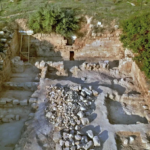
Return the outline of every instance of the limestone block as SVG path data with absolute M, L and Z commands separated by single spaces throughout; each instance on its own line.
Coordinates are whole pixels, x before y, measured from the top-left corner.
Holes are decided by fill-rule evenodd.
M 53 136 L 53 140 L 55 143 L 59 142 L 59 141 L 61 137 L 61 133 L 59 132 L 54 132 Z
M 15 118 L 17 122 L 18 121 L 20 120 L 20 116 L 18 115 L 17 114 Z
M 60 147 L 61 146 L 64 146 L 65 142 L 65 141 L 61 139 L 59 142 Z
M 4 31 L 0 31 L 0 35 L 4 35 Z
M 4 108 L 12 108 L 14 106 L 11 104 L 7 104 L 7 102 L 5 106 L 4 104 Z
M 38 108 L 38 104 L 36 103 L 32 103 L 32 105 L 31 105 L 33 109 L 37 109 Z
M 87 66 L 87 63 L 84 62 L 81 66 L 80 64 L 80 69 L 83 70 L 85 70 Z
M 20 101 L 20 105 L 24 106 L 28 105 L 27 99 Z
M 53 113 L 49 112 L 47 114 L 46 112 L 46 117 L 49 118 L 51 118 L 52 114 Z
M 75 66 L 71 68 L 70 71 L 73 75 L 73 76 L 77 77 L 78 76 L 78 72 L 81 70 L 76 66 Z
M 123 73 L 130 73 L 131 72 L 132 64 L 132 60 L 126 59 L 121 59 L 119 62 L 119 71 Z
M 36 103 L 37 101 L 37 99 L 35 98 L 30 98 L 29 100 L 29 104 Z
M 62 150 L 62 147 L 58 144 L 56 144 L 56 150 Z
M 89 130 L 86 132 L 88 136 L 92 139 L 93 139 L 94 135 L 93 136 L 93 131 L 91 130 Z
M 39 69 L 40 68 L 41 69 L 45 67 L 46 63 L 42 60 L 40 63 Z
M 75 135 L 75 139 L 77 140 L 81 140 L 81 136 L 79 135 Z
M 9 122 L 9 119 L 7 118 L 2 118 L 2 122 L 7 123 Z
M 6 99 L 0 99 L 0 104 L 4 105 L 5 103 L 6 105 Z
M 6 114 L 5 118 L 10 119 L 14 119 L 15 117 L 15 115 L 11 114 L 7 115 Z
M 94 144 L 94 146 L 100 146 L 100 141 L 98 137 L 99 136 L 94 136 L 93 140 Z
M 134 137 L 130 136 L 129 139 L 129 143 L 131 144 L 135 141 Z
M 5 98 L 6 100 L 6 102 L 10 103 L 10 102 L 14 101 L 10 98 Z
M 88 95 L 92 95 L 92 91 L 86 88 L 84 88 L 83 91 Z
M 89 124 L 89 119 L 87 118 L 81 118 L 81 121 L 83 125 L 85 125 Z
M 37 90 L 30 96 L 33 97 L 38 97 L 39 94 Z
M 46 141 L 46 136 L 43 134 L 42 133 L 38 133 L 37 135 L 39 140 L 42 142 Z
M 37 68 L 40 68 L 40 63 L 38 62 L 36 62 L 35 65 Z
M 20 101 L 16 99 L 14 100 L 13 101 L 14 106 L 15 105 L 20 104 Z
M 98 92 L 94 90 L 92 90 L 94 96 L 98 96 Z
M 83 148 L 87 150 L 88 149 L 92 147 L 93 146 L 93 142 L 91 141 L 88 142 L 88 143 L 83 146 Z
M 126 146 L 128 145 L 128 139 L 125 138 L 123 141 L 123 145 Z

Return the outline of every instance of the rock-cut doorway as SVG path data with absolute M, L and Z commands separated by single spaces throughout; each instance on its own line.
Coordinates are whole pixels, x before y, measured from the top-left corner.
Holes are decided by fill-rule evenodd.
M 72 60 L 73 62 L 74 58 L 74 51 L 70 51 L 70 60 Z

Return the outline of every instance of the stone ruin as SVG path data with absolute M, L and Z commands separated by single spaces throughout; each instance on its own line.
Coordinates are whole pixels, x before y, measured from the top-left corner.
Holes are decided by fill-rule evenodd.
M 37 57 L 31 58 L 30 63 L 23 61 L 22 57 L 18 56 L 19 46 L 19 36 L 15 31 L 14 35 L 11 31 L 5 29 L 1 33 L 1 40 L 5 48 L 4 52 L 0 52 L 0 87 L 1 91 L 0 102 L 0 150 L 71 150 L 128 150 L 126 149 L 141 150 L 150 149 L 150 124 L 150 116 L 149 93 L 143 74 L 132 59 L 133 55 L 130 51 L 126 50 L 124 54 L 119 49 L 120 45 L 116 42 L 111 53 L 106 48 L 107 43 L 113 46 L 113 39 L 117 40 L 118 36 L 113 38 L 112 34 L 108 39 L 107 35 L 102 37 L 102 39 L 96 39 L 81 49 L 81 51 L 74 49 L 78 45 L 74 45 L 69 47 L 65 46 L 66 41 L 61 36 L 49 35 L 41 36 L 37 34 L 31 37 L 31 46 L 36 45 Z M 68 56 L 70 51 L 75 51 L 75 61 L 69 61 Z M 62 50 L 61 54 L 63 59 L 52 60 L 51 57 L 57 57 L 60 50 Z M 53 42 L 54 47 L 48 48 L 44 43 L 49 44 L 48 41 Z M 100 58 L 95 58 L 103 47 L 104 51 L 100 54 Z M 51 38 L 58 39 L 58 46 L 56 46 L 56 41 Z M 111 56 L 120 60 L 110 59 Z M 87 60 L 84 60 L 84 56 L 88 58 Z M 92 47 L 94 50 L 90 53 Z M 119 52 L 118 56 L 114 57 Z M 46 51 L 44 55 L 41 54 Z M 47 54 L 49 57 L 45 58 Z M 53 51 L 54 48 L 57 52 Z M 91 58 L 89 58 L 91 53 Z

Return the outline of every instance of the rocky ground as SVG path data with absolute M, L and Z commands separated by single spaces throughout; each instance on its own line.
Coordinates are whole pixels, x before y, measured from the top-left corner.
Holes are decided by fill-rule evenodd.
M 137 150 L 150 150 L 149 137 L 149 132 L 150 128 L 149 121 L 149 107 L 144 99 L 143 95 L 139 91 L 139 89 L 133 80 L 131 76 L 127 76 L 121 72 L 119 70 L 118 62 L 101 61 L 97 62 L 69 61 L 67 62 L 47 62 L 41 61 L 35 63 L 36 67 L 41 70 L 41 74 L 34 73 L 34 80 L 33 80 L 32 75 L 26 81 L 25 76 L 20 81 L 25 82 L 23 85 L 17 82 L 15 78 L 13 78 L 8 82 L 3 85 L 11 90 L 21 90 L 29 91 L 29 89 L 35 93 L 26 95 L 28 95 L 27 101 L 23 100 L 23 104 L 29 104 L 28 111 L 24 111 L 26 106 L 23 106 L 24 116 L 21 117 L 22 113 L 11 116 L 9 123 L 5 123 L 2 117 L 2 124 L 0 127 L 0 132 L 2 133 L 1 129 L 4 124 L 14 126 L 10 123 L 19 123 L 17 115 L 20 117 L 25 119 L 21 128 L 16 131 L 19 135 L 12 147 L 16 150 L 34 150 L 32 149 L 41 150 L 74 150 L 78 149 L 87 150 L 126 150 L 130 149 Z M 21 103 L 17 101 L 17 96 L 15 100 L 10 101 L 12 104 L 16 103 L 19 108 Z M 4 150 L 9 148 L 3 143 Z M 40 76 L 39 84 L 33 81 L 37 81 L 39 76 Z M 3 134 L 0 134 L 0 139 L 4 138 Z M 18 74 L 14 74 L 13 77 L 20 75 Z M 34 86 L 38 89 L 35 91 Z M 20 130 L 23 131 L 21 135 Z M 2 141 L 5 143 L 6 139 Z M 11 146 L 9 142 L 7 145 Z M 8 117 L 4 115 L 6 119 Z

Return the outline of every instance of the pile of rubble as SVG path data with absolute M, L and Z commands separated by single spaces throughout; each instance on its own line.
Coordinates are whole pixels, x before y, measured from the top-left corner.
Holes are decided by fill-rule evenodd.
M 92 148 L 96 147 L 99 147 L 101 145 L 100 142 L 99 138 L 98 136 L 94 136 L 93 131 L 91 130 L 89 130 L 85 133 L 87 134 L 83 134 L 78 131 L 74 130 L 69 131 L 69 130 L 66 129 L 60 132 L 55 132 L 53 136 L 53 139 L 56 144 L 57 142 L 56 146 L 56 150 L 61 150 L 63 147 L 63 150 L 71 150 L 82 149 L 87 150 L 91 149 L 89 150 L 95 150 Z
M 81 70 L 90 70 L 99 71 L 101 69 L 109 69 L 109 61 L 99 61 L 99 63 L 90 63 L 84 62 L 80 67 Z
M 37 99 L 36 98 L 32 98 L 32 97 L 28 99 L 21 100 L 10 98 L 0 98 L 0 108 L 11 108 L 17 106 L 24 106 L 31 105 L 31 106 L 36 104 L 37 103 Z
M 51 71 L 57 70 L 56 71 L 56 75 L 61 76 L 68 76 L 68 74 L 66 70 L 64 69 L 64 65 L 63 61 L 55 62 L 50 61 L 46 62 L 42 60 L 41 62 L 36 62 L 35 65 L 36 67 L 42 70 L 41 73 L 41 77 L 44 78 L 45 78 L 46 74 L 48 70 Z
M 61 76 L 68 76 L 68 74 L 66 70 L 64 68 L 64 62 L 62 61 L 56 62 L 48 61 L 47 63 L 49 67 L 49 71 L 50 70 L 53 68 L 54 69 L 55 68 L 57 70 L 56 75 Z
M 73 150 L 79 149 L 81 148 L 88 149 L 94 145 L 95 146 L 100 146 L 99 138 L 96 136 L 95 138 L 92 131 L 87 132 L 88 136 L 87 138 L 86 136 L 81 134 L 80 131 L 83 127 L 89 124 L 89 117 L 93 111 L 94 107 L 95 96 L 97 96 L 99 92 L 94 91 L 90 85 L 89 88 L 82 88 L 79 84 L 79 86 L 76 85 L 68 87 L 60 87 L 51 85 L 46 87 L 47 92 L 48 104 L 48 105 L 45 111 L 46 111 L 46 116 L 50 122 L 54 124 L 56 130 L 61 132 L 55 132 L 54 135 L 53 139 L 57 144 L 59 141 L 59 146 L 61 150 L 61 147 L 66 147 L 66 150 L 70 148 L 69 147 Z M 57 146 L 58 148 L 58 143 Z
M 89 70 L 90 71 L 96 71 L 107 70 L 108 72 L 109 66 L 109 61 L 100 61 L 97 63 L 91 63 L 85 62 L 79 66 L 75 66 L 70 69 L 70 71 L 74 77 L 78 77 L 78 72 L 81 71 Z
M 15 121 L 19 121 L 20 120 L 20 116 L 18 115 L 10 114 L 6 114 L 8 115 L 0 115 L 0 123 L 9 123 Z

